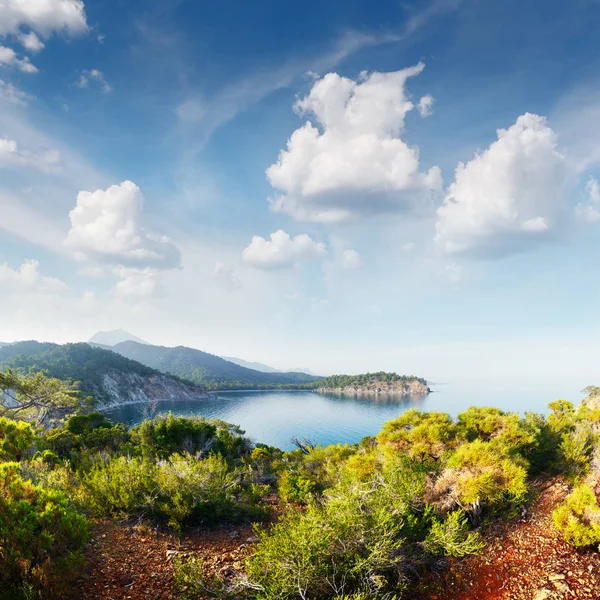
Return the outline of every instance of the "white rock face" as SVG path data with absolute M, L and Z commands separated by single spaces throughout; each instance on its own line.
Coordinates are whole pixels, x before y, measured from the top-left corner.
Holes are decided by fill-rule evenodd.
M 200 387 L 178 381 L 165 375 L 144 376 L 132 373 L 125 374 L 118 371 L 110 371 L 103 375 L 101 385 L 96 388 L 93 394 L 98 402 L 97 407 L 100 409 L 125 404 L 158 400 L 187 400 L 207 397 L 206 392 Z

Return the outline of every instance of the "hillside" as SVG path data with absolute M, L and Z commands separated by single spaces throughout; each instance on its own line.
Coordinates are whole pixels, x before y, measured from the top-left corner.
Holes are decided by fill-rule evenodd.
M 302 373 L 266 373 L 241 366 L 214 355 L 195 349 L 183 346 L 171 347 L 145 345 L 132 341 L 126 341 L 115 345 L 112 349 L 123 356 L 163 372 L 178 376 L 211 389 L 267 388 L 271 387 L 290 386 L 314 382 L 320 378 Z
M 94 396 L 101 407 L 157 399 L 189 399 L 205 396 L 205 390 L 199 386 L 178 380 L 140 363 L 110 351 L 83 343 L 61 345 L 34 341 L 24 341 L 0 348 L 0 367 L 9 367 L 24 371 L 36 371 L 43 370 L 53 377 L 78 381 L 83 392 Z
M 393 373 L 378 372 L 358 375 L 334 375 L 315 382 L 312 387 L 323 393 L 333 393 L 353 395 L 371 395 L 400 394 L 404 395 L 415 394 L 428 394 L 430 390 L 425 379 L 413 376 L 406 376 Z

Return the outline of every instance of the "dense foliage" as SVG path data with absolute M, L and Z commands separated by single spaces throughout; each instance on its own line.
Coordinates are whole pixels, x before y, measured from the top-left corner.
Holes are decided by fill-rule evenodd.
M 379 372 L 374 373 L 368 373 L 357 375 L 335 375 L 320 379 L 307 386 L 317 388 L 330 388 L 335 389 L 349 387 L 367 387 L 370 385 L 380 383 L 404 383 L 408 384 L 416 382 L 426 385 L 427 383 L 425 379 L 414 376 L 399 375 L 395 373 Z
M 484 545 L 479 529 L 495 519 L 512 517 L 528 501 L 532 477 L 561 474 L 575 487 L 553 513 L 553 522 L 571 545 L 585 547 L 600 544 L 600 508 L 595 490 L 600 489 L 600 393 L 577 408 L 565 401 L 552 402 L 549 416 L 529 414 L 524 417 L 492 408 L 470 408 L 454 419 L 445 413 L 408 411 L 386 424 L 379 435 L 355 445 L 315 446 L 303 443 L 292 452 L 249 442 L 238 427 L 216 420 L 162 416 L 132 428 L 109 422 L 100 412 L 72 415 L 60 427 L 38 429 L 26 422 L 0 417 L 0 588 L 11 598 L 38 598 L 56 595 L 82 563 L 81 550 L 95 517 L 148 519 L 179 532 L 189 526 L 241 520 L 262 521 L 276 497 L 282 514 L 269 527 L 256 525 L 257 542 L 238 576 L 226 579 L 206 575 L 201 561 L 178 559 L 175 581 L 183 598 L 236 596 L 261 600 L 288 599 L 409 598 L 423 571 L 443 567 L 445 558 L 480 552 Z M 30 392 L 47 384 L 39 374 L 29 378 Z

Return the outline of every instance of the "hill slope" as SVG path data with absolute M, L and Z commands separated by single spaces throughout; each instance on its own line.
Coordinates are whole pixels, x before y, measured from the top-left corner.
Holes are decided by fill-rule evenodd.
M 32 341 L 25 341 L 0 348 L 0 367 L 10 367 L 25 371 L 45 370 L 50 376 L 81 382 L 80 388 L 83 392 L 95 396 L 100 408 L 124 403 L 147 401 L 155 399 L 190 399 L 204 396 L 205 392 L 202 387 L 174 378 L 133 360 L 128 359 L 114 352 L 82 343 L 62 345 Z
M 289 386 L 313 382 L 320 378 L 302 373 L 266 373 L 240 366 L 217 356 L 198 350 L 182 346 L 172 347 L 145 345 L 131 341 L 127 341 L 114 345 L 113 350 L 126 357 L 163 372 L 178 376 L 209 388 L 222 388 L 233 389 Z

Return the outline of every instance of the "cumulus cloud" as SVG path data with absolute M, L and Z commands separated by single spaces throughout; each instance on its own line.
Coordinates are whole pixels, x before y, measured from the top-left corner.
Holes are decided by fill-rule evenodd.
M 212 275 L 213 280 L 221 287 L 227 291 L 232 292 L 241 288 L 242 287 L 241 282 L 235 273 L 234 270 L 217 260 Z
M 33 97 L 22 91 L 11 84 L 0 79 L 0 99 L 1 99 L 10 103 L 25 106 Z
M 180 257 L 179 251 L 169 238 L 152 234 L 145 231 L 141 223 L 143 204 L 143 197 L 137 185 L 130 181 L 124 181 L 105 190 L 100 189 L 93 192 L 80 191 L 77 197 L 77 204 L 69 214 L 71 228 L 65 243 L 75 254 L 78 259 L 92 259 L 132 267 L 145 267 L 172 268 L 179 265 Z
M 434 100 L 431 95 L 424 95 L 419 101 L 417 107 L 421 116 L 423 117 L 427 117 L 433 114 L 433 108 Z
M 36 53 L 42 50 L 45 46 L 44 42 L 37 36 L 35 32 L 31 31 L 28 33 L 21 33 L 17 36 L 19 41 L 23 46 L 27 50 L 32 53 Z
M 3 0 L 0 4 L 0 35 L 19 34 L 22 27 L 26 27 L 36 32 L 45 38 L 56 32 L 72 36 L 85 32 L 88 28 L 86 20 L 84 2 L 80 0 Z
M 479 253 L 498 256 L 522 250 L 529 245 L 546 239 L 553 234 L 560 224 L 566 208 L 566 195 L 571 179 L 571 170 L 565 158 L 557 149 L 557 137 L 542 116 L 526 113 L 518 118 L 514 126 L 496 131 L 498 139 L 467 163 L 459 163 L 455 173 L 455 180 L 449 187 L 442 205 L 437 211 L 436 242 L 446 253 Z
M 114 272 L 117 276 L 118 280 L 112 290 L 114 296 L 124 299 L 141 299 L 158 296 L 161 291 L 158 282 L 158 270 L 153 268 L 128 268 L 121 266 L 114 268 Z
M 595 178 L 591 177 L 588 181 L 586 185 L 586 191 L 588 195 L 591 202 L 595 204 L 600 204 L 600 186 L 598 182 Z
M 281 193 L 270 200 L 272 210 L 285 212 L 300 220 L 320 222 L 336 222 L 377 213 L 413 209 L 441 188 L 441 174 L 437 166 L 425 173 L 419 172 L 419 151 L 400 138 L 406 114 L 415 108 L 405 92 L 406 79 L 422 72 L 424 65 L 420 63 L 413 67 L 390 73 L 363 73 L 356 82 L 332 72 L 315 82 L 309 94 L 296 102 L 295 109 L 299 115 L 314 114 L 317 126 L 308 121 L 291 135 L 286 150 L 281 151 L 277 162 L 266 170 L 268 182 Z
M 37 73 L 38 69 L 31 63 L 29 57 L 20 58 L 12 48 L 0 45 L 0 66 L 9 67 L 17 67 L 21 72 L 28 73 Z
M 320 257 L 326 254 L 325 244 L 316 241 L 306 234 L 302 234 L 292 237 L 282 229 L 270 234 L 270 241 L 260 236 L 254 236 L 249 246 L 243 250 L 242 255 L 243 262 L 254 267 L 266 270 L 284 269 L 292 267 L 300 261 Z
M 103 73 L 97 69 L 93 69 L 89 70 L 84 70 L 81 75 L 76 85 L 81 88 L 87 88 L 91 80 L 98 83 L 104 93 L 110 93 L 113 89 L 112 87 L 106 80 Z
M 586 185 L 587 202 L 583 203 L 579 203 L 576 207 L 576 215 L 587 222 L 595 222 L 600 220 L 600 212 L 597 207 L 600 207 L 600 186 L 597 180 L 592 176 L 588 181 Z
M 16 141 L 6 138 L 0 138 L 0 168 L 20 167 L 21 168 L 32 167 L 48 173 L 60 169 L 60 155 L 58 151 L 54 150 L 43 150 L 38 152 L 34 152 L 26 150 L 20 150 Z
M 353 249 L 345 249 L 341 254 L 341 264 L 342 268 L 347 269 L 355 269 L 359 268 L 363 265 L 362 260 L 359 253 Z
M 42 275 L 39 271 L 39 262 L 35 260 L 26 260 L 18 269 L 12 269 L 8 263 L 0 263 L 0 285 L 5 292 L 12 293 L 37 292 L 50 293 L 57 293 L 67 288 L 65 283 L 55 278 Z

